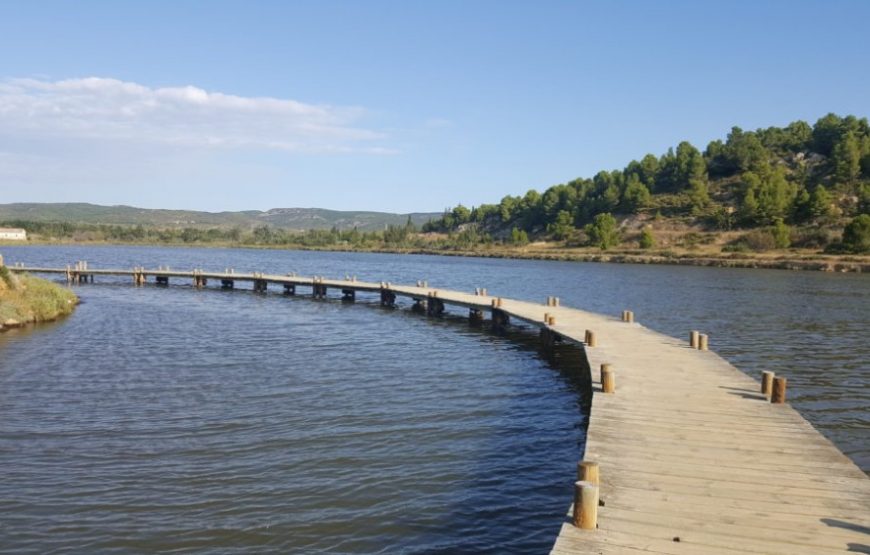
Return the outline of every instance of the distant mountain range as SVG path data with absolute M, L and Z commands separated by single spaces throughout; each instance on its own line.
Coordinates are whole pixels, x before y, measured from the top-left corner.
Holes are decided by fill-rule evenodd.
M 293 230 L 328 229 L 335 227 L 342 230 L 357 228 L 362 231 L 382 229 L 389 225 L 404 225 L 410 216 L 412 222 L 419 227 L 426 222 L 440 217 L 441 213 L 421 213 L 401 214 L 365 211 L 339 211 L 314 208 L 276 208 L 265 211 L 207 212 L 182 210 L 148 209 L 126 206 L 104 206 L 85 203 L 13 203 L 0 205 L 0 222 L 12 223 L 16 221 L 45 222 L 65 222 L 83 224 L 139 225 L 155 227 L 239 227 L 246 229 L 264 225 Z

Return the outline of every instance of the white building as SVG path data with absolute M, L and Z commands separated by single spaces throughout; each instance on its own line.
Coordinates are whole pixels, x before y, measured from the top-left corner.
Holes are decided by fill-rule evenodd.
M 13 228 L 0 228 L 0 240 L 18 240 L 25 241 L 27 238 L 25 229 Z

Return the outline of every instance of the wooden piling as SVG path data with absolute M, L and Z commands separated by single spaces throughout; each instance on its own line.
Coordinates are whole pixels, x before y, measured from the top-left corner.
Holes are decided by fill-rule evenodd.
M 555 316 L 550 315 L 548 318 L 547 324 L 550 326 L 554 326 L 556 323 L 556 321 Z
M 577 480 L 589 482 L 596 485 L 600 483 L 599 465 L 597 462 L 584 460 L 579 462 L 578 461 L 577 472 Z
M 783 404 L 786 400 L 786 395 L 787 379 L 783 377 L 774 377 L 773 381 L 771 399 L 771 403 L 778 404 Z
M 478 325 L 482 324 L 484 320 L 484 316 L 482 311 L 477 309 L 469 309 L 469 322 L 473 325 Z
M 700 334 L 699 337 L 699 344 L 698 349 L 703 351 L 707 351 L 709 347 L 709 342 L 708 335 L 706 334 Z
M 599 381 L 602 385 L 604 381 L 604 375 L 605 371 L 609 371 L 612 367 L 613 366 L 609 363 L 602 363 L 600 366 L 600 370 Z
M 599 486 L 587 481 L 576 481 L 575 488 L 573 518 L 573 525 L 581 529 L 585 529 L 594 530 L 597 526 L 597 510 L 599 502 Z
M 597 347 L 597 339 L 594 331 L 590 330 L 586 330 L 586 346 L 591 347 Z
M 773 381 L 776 374 L 772 371 L 763 371 L 761 381 L 761 393 L 767 396 L 771 396 L 772 392 Z
M 602 368 L 601 374 L 602 388 L 603 393 L 615 393 L 615 371 L 607 365 L 607 368 Z
M 690 333 L 690 346 L 694 349 L 699 349 L 699 341 L 700 332 L 696 330 L 692 330 Z

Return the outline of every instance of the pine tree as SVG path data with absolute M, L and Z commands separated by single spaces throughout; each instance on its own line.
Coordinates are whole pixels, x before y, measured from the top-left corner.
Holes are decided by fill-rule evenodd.
M 838 182 L 847 185 L 852 185 L 857 179 L 861 171 L 861 145 L 854 133 L 855 132 L 849 131 L 843 137 L 833 148 L 832 156 L 835 170 L 835 176 Z

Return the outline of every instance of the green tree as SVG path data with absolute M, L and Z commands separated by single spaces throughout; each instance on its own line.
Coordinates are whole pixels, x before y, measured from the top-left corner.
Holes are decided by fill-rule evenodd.
M 700 214 L 710 203 L 708 188 L 708 177 L 705 160 L 699 155 L 693 157 L 690 165 L 688 179 L 688 195 L 691 205 L 693 213 Z
M 514 218 L 518 202 L 516 198 L 509 196 L 505 196 L 501 201 L 499 205 L 499 214 L 502 223 L 506 223 L 511 222 Z
M 646 228 L 642 231 L 639 243 L 640 248 L 645 249 L 649 249 L 655 247 L 655 239 L 650 229 Z
M 835 114 L 830 113 L 819 119 L 814 125 L 812 133 L 812 142 L 814 151 L 827 156 L 831 154 L 835 145 L 840 139 L 841 133 L 842 119 Z
M 570 237 L 574 230 L 573 218 L 570 212 L 564 210 L 559 212 L 554 222 L 548 226 L 548 230 L 554 239 L 559 240 L 564 240 Z
M 788 248 L 791 243 L 790 234 L 791 236 L 791 230 L 789 226 L 785 224 L 781 218 L 777 218 L 770 230 L 773 237 L 776 248 Z
M 650 199 L 650 192 L 646 185 L 642 182 L 637 174 L 631 174 L 627 181 L 625 190 L 623 193 L 621 205 L 627 212 L 633 213 L 649 205 Z
M 769 153 L 755 132 L 744 132 L 738 127 L 733 127 L 727 139 L 725 153 L 727 162 L 726 167 L 735 172 L 753 171 L 758 172 L 763 170 L 768 165 Z
M 843 137 L 833 148 L 832 155 L 835 171 L 835 176 L 838 182 L 848 185 L 854 184 L 858 177 L 861 171 L 861 146 L 854 132 L 848 131 Z
M 589 243 L 603 250 L 606 250 L 619 244 L 620 237 L 615 218 L 610 213 L 602 213 L 594 217 L 592 223 L 588 224 L 584 229 L 589 238 Z
M 471 215 L 471 211 L 466 207 L 459 203 L 452 211 L 453 220 L 455 226 L 461 225 L 469 222 Z
M 851 222 L 844 228 L 843 235 L 843 245 L 849 252 L 856 253 L 863 253 L 870 252 L 870 214 L 860 214 L 851 220 Z
M 528 244 L 529 240 L 527 232 L 524 230 L 514 227 L 511 232 L 511 242 L 513 245 L 522 246 Z
M 820 185 L 810 194 L 809 203 L 809 214 L 812 219 L 825 219 L 831 216 L 833 200 L 824 186 Z

